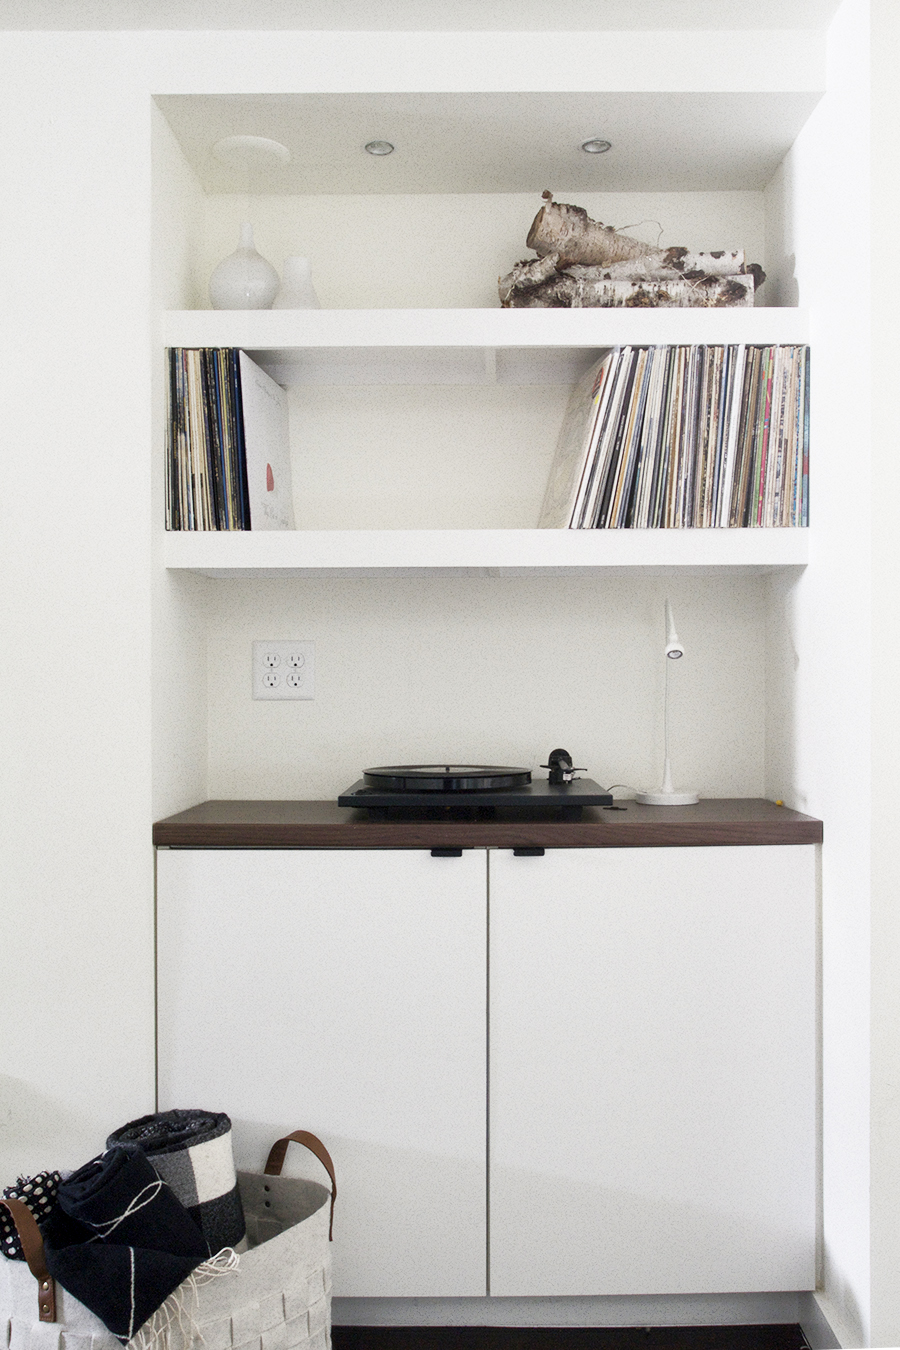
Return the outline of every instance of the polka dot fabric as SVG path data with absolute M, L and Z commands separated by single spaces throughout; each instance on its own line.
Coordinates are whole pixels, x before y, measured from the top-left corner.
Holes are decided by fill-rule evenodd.
M 32 1178 L 19 1177 L 15 1185 L 4 1189 L 3 1198 L 22 1200 L 31 1211 L 39 1225 L 53 1208 L 61 1177 L 58 1171 L 40 1173 Z M 24 1260 L 24 1255 L 18 1235 L 8 1211 L 0 1208 L 0 1252 L 9 1259 Z

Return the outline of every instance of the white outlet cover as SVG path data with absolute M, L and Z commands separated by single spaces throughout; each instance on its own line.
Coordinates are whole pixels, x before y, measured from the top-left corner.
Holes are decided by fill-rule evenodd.
M 310 641 L 254 641 L 252 645 L 252 696 L 254 700 L 312 700 L 315 696 L 315 644 Z

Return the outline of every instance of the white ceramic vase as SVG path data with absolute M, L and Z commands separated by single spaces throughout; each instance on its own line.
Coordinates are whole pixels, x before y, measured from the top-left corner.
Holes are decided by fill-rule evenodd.
M 284 259 L 281 287 L 272 307 L 276 309 L 319 309 L 321 305 L 312 284 L 310 262 L 306 257 L 290 256 Z
M 209 284 L 209 293 L 212 308 L 218 310 L 270 309 L 279 288 L 279 277 L 274 267 L 258 253 L 254 244 L 252 224 L 244 223 L 241 227 L 239 246 L 236 251 L 221 261 L 212 272 Z

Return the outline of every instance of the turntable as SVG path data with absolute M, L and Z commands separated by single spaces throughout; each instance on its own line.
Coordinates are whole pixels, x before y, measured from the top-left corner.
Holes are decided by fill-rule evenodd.
M 531 770 L 522 767 L 451 764 L 381 766 L 363 771 L 364 776 L 338 797 L 338 805 L 383 813 L 435 817 L 492 819 L 499 813 L 556 815 L 564 819 L 577 819 L 585 806 L 611 806 L 612 796 L 591 779 L 576 778 L 577 770 L 566 750 L 554 750 L 548 758 L 549 778 L 533 781 Z

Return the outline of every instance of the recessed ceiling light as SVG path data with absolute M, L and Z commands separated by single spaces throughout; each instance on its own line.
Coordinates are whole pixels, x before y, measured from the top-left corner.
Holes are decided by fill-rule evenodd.
M 373 140 L 366 144 L 364 148 L 370 154 L 374 156 L 386 156 L 393 152 L 395 148 L 393 144 L 385 140 Z
M 607 140 L 599 138 L 592 138 L 582 143 L 581 148 L 583 152 L 590 154 L 601 154 L 611 150 L 611 143 Z

